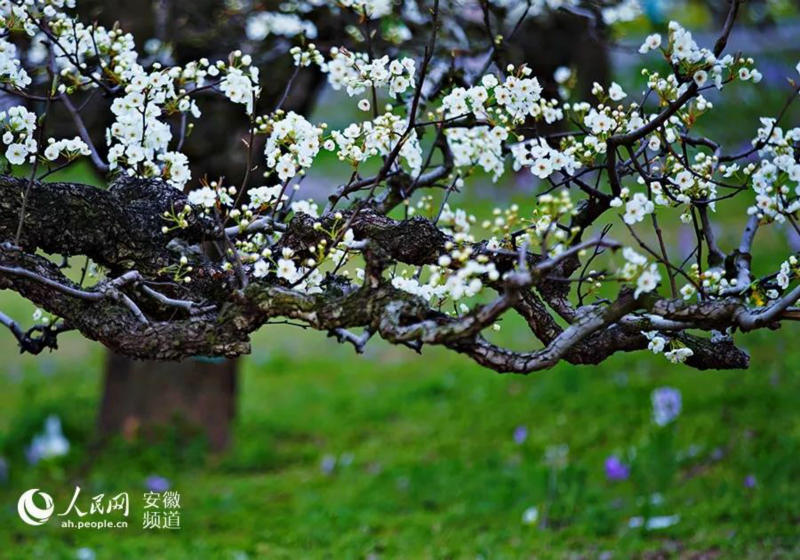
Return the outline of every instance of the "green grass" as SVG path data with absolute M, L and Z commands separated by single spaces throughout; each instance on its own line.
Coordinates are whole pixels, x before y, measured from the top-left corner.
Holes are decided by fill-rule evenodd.
M 717 551 L 724 557 L 764 557 L 783 549 L 787 558 L 798 554 L 800 420 L 796 416 L 800 379 L 792 365 L 800 363 L 800 349 L 790 344 L 794 329 L 746 337 L 756 365 L 750 372 L 698 372 L 682 367 L 669 367 L 663 359 L 620 354 L 597 368 L 564 367 L 526 378 L 491 374 L 460 357 L 428 350 L 421 357 L 377 342 L 362 360 L 322 336 L 278 327 L 259 335 L 255 354 L 244 363 L 234 447 L 226 455 L 204 458 L 198 444 L 171 433 L 155 445 L 117 441 L 104 451 L 94 450 L 92 431 L 100 384 L 100 348 L 82 342 L 73 345 L 66 360 L 25 361 L 21 371 L 5 371 L 0 406 L 3 452 L 11 462 L 9 482 L 0 488 L 0 549 L 7 558 L 73 558 L 79 547 L 91 547 L 99 558 L 294 558 L 362 558 L 374 554 L 388 558 L 561 558 L 573 553 L 592 558 L 613 550 L 616 558 L 657 551 Z M 78 483 L 85 495 L 131 491 L 131 528 L 115 530 L 74 530 L 55 526 L 27 527 L 16 517 L 16 499 L 23 490 L 36 486 L 53 494 L 59 512 Z M 175 532 L 143 531 L 141 527 L 143 479 L 153 473 L 167 477 L 183 497 L 183 529 Z M 29 467 L 20 452 L 51 411 L 60 415 L 74 448 L 66 458 Z M 657 428 L 651 421 L 650 391 L 665 384 L 682 390 L 685 410 L 671 427 Z M 606 481 L 602 462 L 613 452 L 632 464 L 631 480 L 614 483 Z M 630 517 L 680 514 L 680 523 L 665 530 L 628 529 Z M 550 445 L 568 445 L 567 464 L 554 469 L 543 458 Z M 327 455 L 353 459 L 326 475 L 320 464 Z M 524 510 L 539 507 L 539 522 L 533 526 L 521 523 Z M 517 445 L 511 435 L 520 424 L 528 427 L 528 440 Z M 751 473 L 759 482 L 754 489 L 745 488 L 742 481 Z

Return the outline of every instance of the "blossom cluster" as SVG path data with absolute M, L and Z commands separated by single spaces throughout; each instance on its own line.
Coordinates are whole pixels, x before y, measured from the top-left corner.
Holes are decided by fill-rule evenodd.
M 117 28 L 110 29 L 97 25 L 87 25 L 68 16 L 58 11 L 48 23 L 52 37 L 55 62 L 62 84 L 61 91 L 74 91 L 99 87 L 104 79 L 116 84 L 124 84 L 129 77 L 127 73 L 134 69 L 138 58 L 133 36 Z M 38 29 L 35 34 L 28 32 L 36 39 L 42 39 Z M 30 22 L 35 20 L 29 16 Z
M 386 156 L 400 144 L 398 155 L 404 160 L 411 172 L 418 175 L 422 167 L 422 152 L 415 129 L 409 131 L 407 120 L 403 117 L 387 112 L 370 121 L 360 123 L 353 123 L 343 130 L 331 132 L 331 138 L 325 141 L 323 147 L 328 150 L 335 151 L 340 160 L 348 162 L 355 166 L 371 157 L 379 155 Z
M 28 74 L 22 66 L 17 54 L 17 49 L 15 45 L 4 39 L 0 38 L 0 83 L 8 84 L 17 89 L 22 89 L 31 84 L 31 79 Z
M 127 94 L 112 101 L 111 111 L 116 118 L 107 131 L 109 169 L 123 168 L 127 173 L 148 176 L 161 176 L 169 183 L 177 188 L 181 187 L 191 178 L 187 163 L 182 164 L 178 154 L 169 152 L 168 146 L 172 138 L 172 131 L 168 123 L 161 120 L 163 113 L 163 106 L 168 97 L 175 97 L 173 82 L 167 72 L 147 72 L 136 66 L 130 77 L 130 81 L 126 89 Z M 157 161 L 170 162 L 169 170 L 162 168 Z
M 738 172 L 750 178 L 755 197 L 755 204 L 748 209 L 748 214 L 755 215 L 764 220 L 783 223 L 787 217 L 800 209 L 800 164 L 796 162 L 794 152 L 796 143 L 800 141 L 800 126 L 785 131 L 773 118 L 761 118 L 761 126 L 752 142 L 755 147 L 763 146 L 758 152 L 761 159 L 758 163 L 750 163 L 741 169 L 735 164 L 728 166 L 725 174 L 732 175 Z
M 472 251 L 468 246 L 462 249 L 454 248 L 450 254 L 443 255 L 439 258 L 438 265 L 429 267 L 430 273 L 428 280 L 424 283 L 415 277 L 407 277 L 400 274 L 393 276 L 392 285 L 397 288 L 417 295 L 427 300 L 443 300 L 447 298 L 456 301 L 476 296 L 484 287 L 483 277 L 493 281 L 499 279 L 499 274 L 494 265 L 485 254 L 472 258 Z
M 683 346 L 673 340 L 671 341 L 659 334 L 659 331 L 649 331 L 641 333 L 648 339 L 648 349 L 655 354 L 659 354 L 663 353 L 667 360 L 675 364 L 684 362 L 695 353 L 690 348 Z M 662 413 L 658 415 L 659 420 L 655 421 L 660 425 L 667 423 L 667 413 Z
M 21 106 L 13 106 L 6 111 L 0 112 L 0 130 L 2 134 L 2 142 L 6 147 L 4 155 L 7 161 L 13 165 L 22 165 L 28 160 L 29 156 L 36 153 L 37 143 L 33 136 L 36 128 L 36 114 Z
M 88 146 L 80 137 L 75 137 L 71 139 L 64 139 L 56 140 L 52 138 L 48 139 L 48 144 L 43 153 L 44 157 L 48 160 L 53 161 L 57 160 L 61 156 L 71 159 L 81 156 L 86 156 L 90 155 L 90 150 Z
M 332 88 L 337 91 L 343 89 L 351 96 L 362 94 L 370 87 L 379 88 L 388 88 L 390 95 L 399 95 L 415 87 L 415 80 L 416 64 L 414 59 L 406 58 L 390 60 L 388 56 L 372 59 L 365 53 L 354 53 L 342 48 L 335 48 L 330 51 L 330 60 L 322 65 L 322 69 L 328 74 L 328 81 Z
M 546 179 L 556 172 L 563 171 L 570 174 L 574 172 L 577 167 L 577 162 L 574 156 L 574 149 L 560 150 L 553 148 L 543 139 L 538 139 L 520 142 L 510 147 L 513 159 L 513 169 L 518 170 L 524 167 L 530 168 L 531 172 L 540 179 Z
M 268 169 L 275 173 L 281 181 L 289 180 L 302 170 L 311 167 L 316 156 L 320 149 L 320 138 L 324 129 L 313 125 L 302 116 L 290 110 L 287 114 L 279 113 L 274 119 L 261 123 L 262 129 L 270 131 L 265 146 L 266 161 Z
M 699 47 L 691 33 L 673 20 L 669 25 L 668 40 L 664 43 L 660 34 L 649 35 L 638 51 L 643 54 L 653 50 L 661 49 L 664 55 L 685 75 L 691 76 L 696 85 L 702 89 L 710 80 L 717 89 L 721 89 L 725 83 L 735 78 L 744 81 L 761 82 L 762 74 L 753 67 L 753 59 L 743 59 L 728 55 L 719 58 L 709 49 Z M 673 74 L 661 79 L 656 72 L 650 75 L 650 84 L 663 98 L 673 100 L 684 93 L 687 83 L 679 84 Z
M 317 36 L 317 28 L 312 22 L 302 19 L 298 15 L 278 12 L 256 12 L 249 15 L 246 21 L 245 27 L 245 31 L 247 38 L 253 41 L 259 41 L 263 40 L 270 35 L 275 35 L 287 37 L 293 37 L 298 35 L 302 35 L 312 39 Z
M 635 281 L 636 288 L 633 296 L 638 298 L 640 294 L 647 293 L 654 291 L 661 279 L 657 264 L 655 263 L 649 263 L 645 257 L 629 247 L 625 247 L 622 252 L 625 263 L 623 267 L 618 271 L 618 275 L 625 281 Z
M 549 124 L 563 117 L 562 112 L 541 98 L 541 87 L 536 78 L 530 78 L 531 68 L 521 67 L 515 76 L 513 72 L 501 83 L 493 73 L 481 77 L 480 83 L 469 88 L 456 87 L 443 98 L 439 111 L 445 121 L 457 121 L 465 117 L 472 117 L 497 124 L 474 126 L 450 126 L 445 131 L 445 136 L 452 151 L 455 165 L 459 167 L 479 166 L 496 180 L 502 175 L 505 169 L 503 144 L 509 137 L 509 123 L 522 123 L 527 117 L 544 118 Z M 523 156 L 524 147 L 519 147 L 515 153 L 515 169 L 528 162 Z M 546 152 L 541 159 L 549 161 Z M 509 72 L 515 71 L 514 67 L 510 67 Z
M 229 67 L 220 82 L 219 87 L 223 94 L 232 102 L 245 105 L 247 114 L 252 114 L 254 109 L 255 102 L 260 92 L 259 81 L 259 69 L 254 66 L 250 66 L 250 59 L 249 55 L 245 55 L 239 58 L 242 62 L 242 67 L 236 66 Z
M 74 7 L 74 3 L 57 0 L 28 0 L 20 3 L 4 2 L 0 7 L 0 16 L 8 29 L 22 31 L 32 38 L 31 56 L 43 59 L 42 45 L 47 44 L 52 51 L 57 80 L 53 87 L 61 95 L 69 95 L 78 91 L 99 88 L 115 97 L 110 110 L 115 117 L 106 134 L 109 169 L 146 177 L 160 177 L 176 188 L 182 188 L 191 177 L 185 155 L 169 148 L 173 137 L 172 127 L 164 118 L 175 113 L 188 114 L 195 118 L 200 117 L 200 110 L 191 96 L 192 89 L 204 88 L 208 79 L 215 80 L 221 92 L 234 103 L 242 103 L 251 113 L 258 93 L 258 69 L 250 66 L 250 57 L 239 52 L 233 53 L 229 62 L 210 63 L 206 59 L 163 69 L 157 62 L 148 69 L 139 64 L 133 36 L 116 27 L 110 29 L 97 25 L 87 25 L 61 11 L 65 7 Z M 30 81 L 15 60 L 15 48 L 4 40 L 0 47 L 0 79 L 19 87 Z M 18 145 L 9 154 L 15 162 L 25 155 Z M 75 145 L 72 152 L 87 155 L 87 148 Z M 58 146 L 51 145 L 45 157 L 52 159 Z

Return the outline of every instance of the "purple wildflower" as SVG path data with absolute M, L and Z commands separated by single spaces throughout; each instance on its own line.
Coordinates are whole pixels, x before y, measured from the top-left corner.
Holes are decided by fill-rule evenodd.
M 743 483 L 746 488 L 753 488 L 757 485 L 757 481 L 756 477 L 752 474 L 748 474 L 745 478 Z
M 528 432 L 527 428 L 521 425 L 516 427 L 513 433 L 513 439 L 516 444 L 520 445 L 525 442 L 527 438 Z
M 145 486 L 149 492 L 165 492 L 170 488 L 170 484 L 169 480 L 163 477 L 156 475 L 151 475 L 146 478 L 145 482 Z
M 630 476 L 630 468 L 625 464 L 615 455 L 610 455 L 605 462 L 605 473 L 608 480 L 615 481 L 621 481 L 625 480 Z
M 666 425 L 673 421 L 681 412 L 682 404 L 681 394 L 679 390 L 669 387 L 662 387 L 654 390 L 651 395 L 651 399 L 653 407 L 653 419 L 656 424 L 660 426 Z
M 321 462 L 321 469 L 323 473 L 328 475 L 332 474 L 336 466 L 336 457 L 330 454 L 324 456 Z

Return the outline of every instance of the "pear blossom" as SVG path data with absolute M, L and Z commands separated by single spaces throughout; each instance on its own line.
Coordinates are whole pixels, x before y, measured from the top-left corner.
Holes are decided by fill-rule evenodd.
M 6 150 L 5 156 L 9 163 L 13 165 L 21 165 L 25 163 L 28 153 L 27 147 L 23 144 L 19 143 L 11 143 Z
M 608 92 L 610 99 L 614 101 L 619 101 L 628 96 L 624 91 L 620 85 L 613 81 L 610 87 L 609 86 Z
M 637 298 L 643 293 L 654 291 L 661 279 L 660 273 L 658 271 L 657 266 L 654 262 L 640 274 L 636 282 L 636 289 L 633 296 Z
M 662 40 L 661 35 L 656 33 L 657 34 L 652 34 L 647 37 L 642 45 L 640 46 L 639 51 L 640 54 L 645 54 L 652 50 L 658 49 L 661 45 Z
M 624 216 L 625 223 L 631 225 L 643 220 L 645 215 L 651 214 L 654 210 L 655 206 L 643 193 L 635 193 L 631 199 L 626 204 L 626 208 Z

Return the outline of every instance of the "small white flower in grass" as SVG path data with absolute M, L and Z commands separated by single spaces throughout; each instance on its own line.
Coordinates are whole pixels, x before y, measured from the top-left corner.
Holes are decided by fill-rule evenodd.
M 629 519 L 628 526 L 630 528 L 640 528 L 643 526 L 648 530 L 655 530 L 667 528 L 678 523 L 680 520 L 680 516 L 676 514 L 671 516 L 658 516 L 650 518 L 646 520 L 640 516 L 633 517 Z
M 534 525 L 538 521 L 539 513 L 537 507 L 528 507 L 523 513 L 522 519 L 522 523 L 526 525 Z
M 654 263 L 642 272 L 637 280 L 637 287 L 634 293 L 634 297 L 637 298 L 643 293 L 648 293 L 654 291 L 661 279 L 660 273 L 658 272 L 657 265 Z
M 363 111 L 369 111 L 371 107 L 370 102 L 366 99 L 361 99 L 358 103 L 358 108 Z
M 676 514 L 675 515 L 665 516 L 656 516 L 649 519 L 647 521 L 645 524 L 645 528 L 649 530 L 654 530 L 663 529 L 667 528 L 676 524 L 680 521 L 680 516 Z
M 55 415 L 49 415 L 45 421 L 44 431 L 42 433 L 35 435 L 30 445 L 26 451 L 28 458 L 31 463 L 35 463 L 42 459 L 47 459 L 66 455 L 69 451 L 70 447 L 70 443 L 63 433 L 60 418 Z
M 651 400 L 653 408 L 653 421 L 660 426 L 664 426 L 675 420 L 682 410 L 682 399 L 680 391 L 671 387 L 661 387 L 654 390 L 651 395 Z
M 87 547 L 83 547 L 76 550 L 76 560 L 95 560 L 96 556 L 94 551 Z
M 628 96 L 627 95 L 619 84 L 613 81 L 609 88 L 608 93 L 610 98 L 614 101 L 618 101 Z

